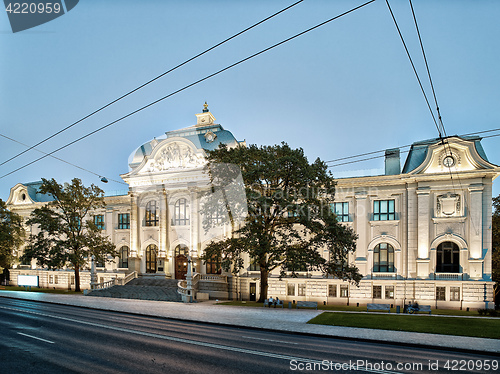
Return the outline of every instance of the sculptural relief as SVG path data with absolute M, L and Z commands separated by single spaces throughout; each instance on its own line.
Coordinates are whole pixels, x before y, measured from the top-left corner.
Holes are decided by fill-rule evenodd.
M 155 159 L 148 161 L 148 165 L 145 170 L 151 173 L 169 170 L 192 168 L 199 167 L 205 165 L 206 161 L 203 155 L 194 153 L 190 147 L 182 143 L 174 142 L 167 146 L 159 152 Z

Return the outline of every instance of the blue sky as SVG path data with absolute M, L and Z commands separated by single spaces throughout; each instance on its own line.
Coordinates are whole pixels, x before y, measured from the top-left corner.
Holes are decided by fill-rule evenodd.
M 378 1 L 178 94 L 60 152 L 55 155 L 110 179 L 121 180 L 119 175 L 128 171 L 127 158 L 141 144 L 168 131 L 193 125 L 205 101 L 220 124 L 241 140 L 261 145 L 287 142 L 293 147 L 302 147 L 311 161 L 318 157 L 328 160 L 401 146 L 437 136 L 437 132 L 385 2 Z M 289 5 L 295 1 L 237 1 L 85 0 L 65 15 L 41 26 L 13 34 L 6 13 L 0 13 L 0 133 L 30 145 L 61 129 L 128 91 L 252 24 Z M 413 0 L 447 135 L 476 132 L 500 127 L 500 21 L 500 1 Z M 207 54 L 40 146 L 41 151 L 49 152 L 144 105 L 282 40 L 362 3 L 358 1 L 307 0 L 288 11 Z M 127 189 L 126 185 L 115 183 L 102 184 L 96 176 L 50 158 L 0 179 L 0 198 L 7 199 L 10 188 L 19 182 L 29 182 L 52 177 L 61 182 L 78 176 L 87 184 L 94 183 L 109 191 Z M 432 98 L 408 2 L 391 0 L 391 4 L 428 95 Z M 383 158 L 331 168 L 334 175 L 350 170 L 383 168 Z M 483 146 L 491 162 L 500 164 L 500 136 L 482 140 Z M 0 163 L 23 150 L 22 146 L 0 137 Z M 2 175 L 40 156 L 32 151 L 0 167 Z M 494 185 L 494 195 L 500 194 L 500 181 Z

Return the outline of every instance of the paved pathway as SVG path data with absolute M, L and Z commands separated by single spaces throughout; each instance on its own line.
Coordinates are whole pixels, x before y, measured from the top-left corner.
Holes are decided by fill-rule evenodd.
M 30 292 L 0 291 L 0 297 L 7 297 L 28 300 L 39 301 L 99 309 L 178 319 L 274 330 L 354 339 L 401 343 L 446 348 L 451 348 L 500 354 L 500 339 L 490 339 L 443 335 L 368 329 L 334 326 L 314 325 L 305 323 L 323 311 L 301 309 L 261 308 L 216 305 L 212 302 L 207 302 L 188 304 L 172 302 L 122 299 L 73 295 L 66 295 Z

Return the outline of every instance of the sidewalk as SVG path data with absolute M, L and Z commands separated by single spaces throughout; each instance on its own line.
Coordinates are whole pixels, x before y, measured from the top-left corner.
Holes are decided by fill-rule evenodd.
M 211 301 L 207 302 L 187 304 L 174 302 L 154 301 L 124 299 L 29 292 L 7 291 L 0 290 L 0 297 L 4 297 L 107 310 L 192 321 L 213 323 L 217 324 L 274 330 L 285 332 L 384 342 L 397 343 L 428 347 L 432 346 L 441 349 L 453 349 L 500 354 L 500 340 L 457 336 L 356 328 L 336 326 L 313 325 L 305 323 L 324 311 L 319 310 L 258 308 L 231 306 L 220 306 Z

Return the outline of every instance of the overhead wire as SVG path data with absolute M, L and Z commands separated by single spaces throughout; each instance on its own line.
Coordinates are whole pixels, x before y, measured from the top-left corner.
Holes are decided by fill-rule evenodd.
M 123 95 L 76 121 L 39 142 L 7 160 L 0 163 L 1 166 L 9 162 L 40 145 L 87 119 L 126 97 L 152 83 L 162 77 L 174 71 L 201 56 L 207 53 L 233 39 L 280 14 L 304 1 L 305 0 L 299 0 L 292 4 L 271 15 L 224 40 L 216 44 L 211 47 L 168 70 Z
M 55 150 L 12 171 L 1 176 L 0 179 L 12 174 L 45 158 L 80 141 L 133 115 L 162 101 L 170 97 L 219 74 L 253 58 L 303 35 L 329 23 L 368 5 L 374 2 L 376 0 L 371 0 L 362 4 L 340 14 L 303 31 L 249 56 L 223 68 L 214 73 L 204 77 L 175 91 L 125 115 L 116 120 L 109 123 L 79 138 L 60 147 Z
M 53 155 L 50 155 L 50 157 L 67 164 L 97 176 L 100 178 L 103 178 L 103 174 L 99 174 L 87 169 L 65 160 Z M 29 146 L 19 141 L 0 133 L 0 136 L 11 141 L 21 145 L 25 147 L 29 147 Z M 118 183 L 127 185 L 127 183 L 109 178 L 105 178 L 108 180 Z M 43 154 L 47 154 L 47 153 L 36 148 L 31 148 L 34 150 Z

